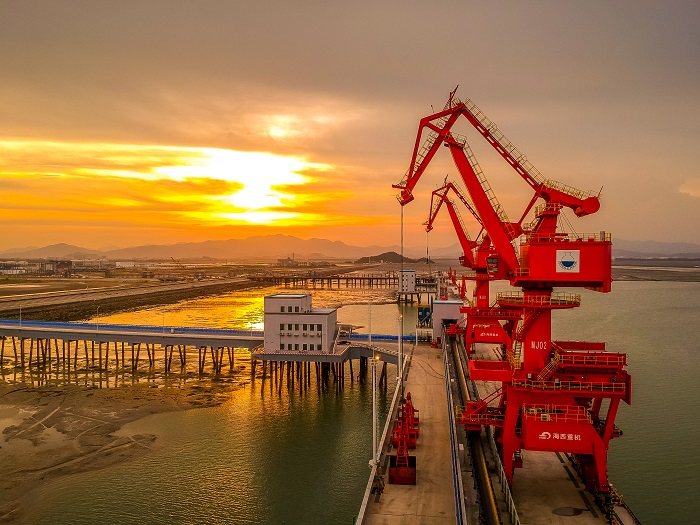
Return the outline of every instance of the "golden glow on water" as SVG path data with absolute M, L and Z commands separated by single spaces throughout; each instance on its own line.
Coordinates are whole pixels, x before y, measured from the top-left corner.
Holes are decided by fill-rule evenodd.
M 263 307 L 264 299 L 262 295 L 243 293 L 233 293 L 215 297 L 209 297 L 185 301 L 178 303 L 153 307 L 139 311 L 137 316 L 134 312 L 124 312 L 100 316 L 101 322 L 112 324 L 135 324 L 152 326 L 210 328 L 244 329 L 263 330 Z
M 368 479 L 367 459 L 371 454 L 372 389 L 368 382 L 357 381 L 358 365 L 352 370 L 346 362 L 344 386 L 321 387 L 312 365 L 308 383 L 271 370 L 264 379 L 259 365 L 257 375 L 251 378 L 250 361 L 238 353 L 236 372 L 221 377 L 232 385 L 228 399 L 220 407 L 156 414 L 123 427 L 121 434 L 156 434 L 158 446 L 138 461 L 123 462 L 107 469 L 66 477 L 53 484 L 44 484 L 31 496 L 36 503 L 27 512 L 27 521 L 39 525 L 89 525 L 108 515 L 112 521 L 129 525 L 187 523 L 195 525 L 254 523 L 264 524 L 295 523 L 318 525 L 351 521 L 358 508 Z M 265 294 L 303 290 L 267 288 L 181 302 L 143 310 L 100 316 L 100 323 L 204 327 L 262 329 L 263 298 Z M 389 326 L 395 327 L 398 304 L 389 301 L 393 290 L 332 289 L 314 291 L 313 305 L 351 308 L 344 321 L 363 325 L 370 308 L 361 302 L 371 299 L 377 323 L 385 310 Z M 384 422 L 396 383 L 394 365 L 387 367 L 389 389 L 378 389 L 378 421 Z M 198 378 L 192 373 L 183 380 L 194 383 Z M 343 487 L 327 494 L 327 487 Z M 323 504 L 319 506 L 319 494 L 323 494 Z
M 359 327 L 357 332 L 366 333 L 371 310 L 373 317 L 372 323 L 374 333 L 395 334 L 398 330 L 396 322 L 397 306 L 393 299 L 393 290 L 379 289 L 370 291 L 358 289 L 303 290 L 271 287 L 257 290 L 235 292 L 218 296 L 187 300 L 173 304 L 157 306 L 135 312 L 124 312 L 100 316 L 100 322 L 108 324 L 132 324 L 171 327 L 219 328 L 249 330 L 264 330 L 264 296 L 277 293 L 313 293 L 313 307 L 339 307 L 338 322 L 354 324 Z M 417 313 L 415 306 L 406 308 L 407 323 L 406 332 L 411 334 Z M 374 305 L 370 308 L 368 304 L 371 300 Z M 95 322 L 95 318 L 90 318 L 88 322 Z
M 351 522 L 359 507 L 367 481 L 367 458 L 371 456 L 371 426 L 372 404 L 370 384 L 346 379 L 342 388 L 320 388 L 312 365 L 310 381 L 304 386 L 298 381 L 292 385 L 284 373 L 251 379 L 247 369 L 239 373 L 240 382 L 222 405 L 210 408 L 155 414 L 123 426 L 120 435 L 155 434 L 157 445 L 137 461 L 123 461 L 106 469 L 91 471 L 41 484 L 31 495 L 24 522 L 36 525 L 88 525 L 106 521 L 127 525 L 187 523 L 193 525 L 256 523 L 262 525 L 293 524 L 322 525 Z M 378 395 L 379 422 L 385 420 L 393 391 L 381 388 Z M 394 366 L 389 366 L 388 384 L 395 385 Z M 346 363 L 345 376 L 350 378 L 350 366 Z M 339 486 L 343 490 L 328 490 Z

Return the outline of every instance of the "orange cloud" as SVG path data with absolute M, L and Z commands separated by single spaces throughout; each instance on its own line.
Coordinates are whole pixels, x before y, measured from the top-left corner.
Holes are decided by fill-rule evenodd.
M 243 237 L 284 232 L 290 235 L 341 238 L 347 242 L 365 243 L 365 236 L 352 229 L 358 226 L 382 226 L 395 222 L 392 196 L 394 191 L 382 179 L 383 175 L 362 168 L 311 162 L 302 157 L 214 148 L 27 140 L 0 140 L 0 182 L 5 196 L 0 206 L 0 218 L 7 227 L 0 248 L 66 242 L 92 247 L 178 242 Z
M 692 197 L 700 197 L 700 177 L 696 177 L 687 179 L 680 185 L 679 190 L 681 193 L 686 194 Z

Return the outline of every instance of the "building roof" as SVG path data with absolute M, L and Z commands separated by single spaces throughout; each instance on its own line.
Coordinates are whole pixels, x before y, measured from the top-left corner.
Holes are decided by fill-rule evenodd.
M 311 313 L 317 313 L 324 314 L 331 313 L 338 310 L 336 309 L 338 308 L 312 308 Z

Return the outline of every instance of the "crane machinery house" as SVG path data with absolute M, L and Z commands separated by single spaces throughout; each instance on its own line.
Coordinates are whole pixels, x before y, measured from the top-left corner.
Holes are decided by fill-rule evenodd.
M 264 336 L 266 352 L 331 353 L 337 331 L 337 308 L 313 308 L 311 294 L 274 294 L 264 297 Z

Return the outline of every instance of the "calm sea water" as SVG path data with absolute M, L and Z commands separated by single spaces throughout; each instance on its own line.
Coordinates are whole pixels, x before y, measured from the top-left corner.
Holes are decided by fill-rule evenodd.
M 72 476 L 47 484 L 31 497 L 33 503 L 28 524 L 159 523 L 349 524 L 357 512 L 367 479 L 371 442 L 371 386 L 347 383 L 342 391 L 316 392 L 315 381 L 307 392 L 280 390 L 259 381 L 233 393 L 230 400 L 217 408 L 154 415 L 127 426 L 126 431 L 158 434 L 157 448 L 145 458 L 100 471 Z M 554 313 L 555 338 L 607 341 L 609 351 L 626 352 L 634 383 L 633 406 L 622 405 L 616 421 L 625 434 L 611 443 L 609 477 L 643 523 L 695 523 L 700 512 L 697 476 L 700 459 L 695 450 L 700 402 L 700 347 L 694 328 L 700 318 L 700 283 L 648 282 L 617 282 L 611 295 L 584 291 L 582 308 Z M 279 290 L 267 289 L 197 300 L 101 318 L 101 322 L 149 324 L 171 326 L 211 326 L 259 329 L 262 325 L 262 296 Z M 371 309 L 373 333 L 397 333 L 398 306 L 381 303 L 389 298 L 386 291 L 333 290 L 313 293 L 315 306 L 341 306 L 338 321 L 367 327 Z M 416 308 L 406 309 L 405 333 L 412 333 Z M 380 401 L 382 414 L 386 413 L 388 398 L 384 394 Z
M 555 334 L 561 338 L 607 341 L 609 350 L 628 353 L 628 370 L 633 376 L 632 406 L 621 405 L 616 421 L 623 431 L 623 436 L 611 443 L 609 457 L 609 478 L 644 524 L 688 524 L 700 522 L 699 477 L 700 457 L 696 449 L 700 427 L 700 340 L 696 332 L 700 317 L 700 283 L 658 282 L 614 282 L 612 294 L 600 294 L 584 291 L 582 305 L 577 311 L 557 312 Z

